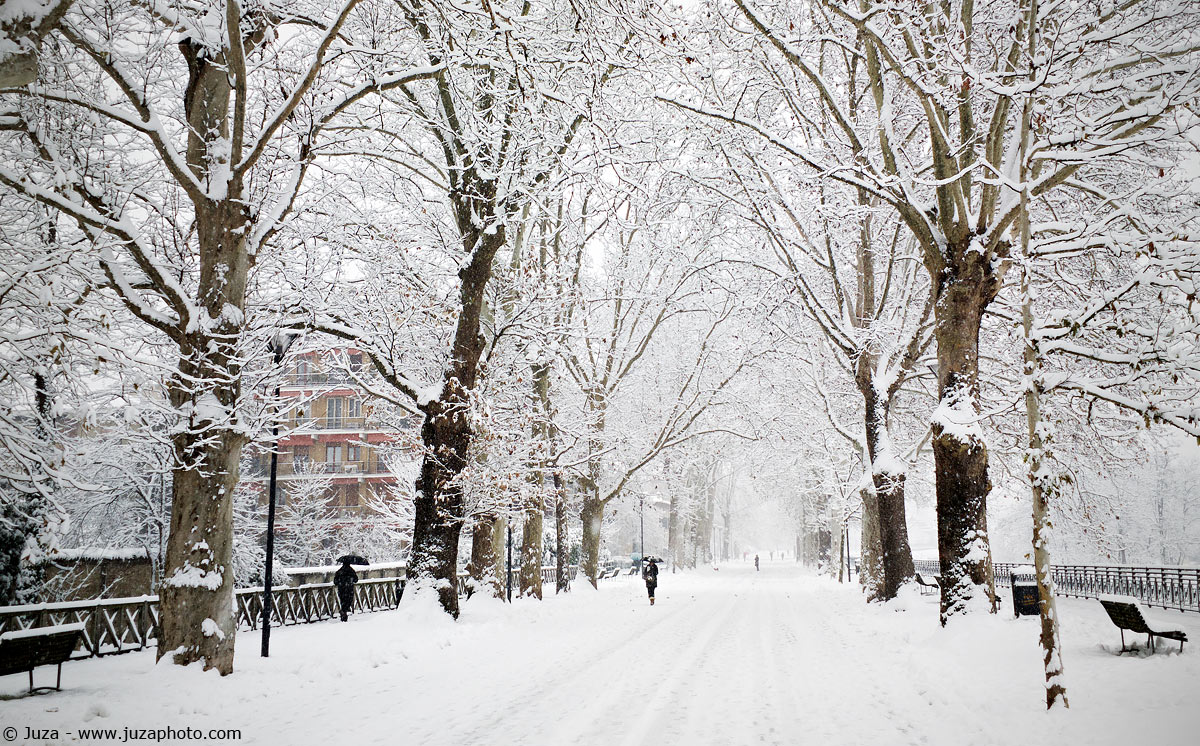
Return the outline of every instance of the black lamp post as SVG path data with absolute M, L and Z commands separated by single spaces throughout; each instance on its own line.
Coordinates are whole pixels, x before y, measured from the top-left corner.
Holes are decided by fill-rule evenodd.
M 506 584 L 506 590 L 507 602 L 511 603 L 512 597 L 512 524 L 510 518 L 507 523 L 507 561 Z
M 640 528 L 639 551 L 638 570 L 640 576 L 644 568 L 644 559 L 645 555 L 644 538 L 644 512 L 645 494 L 639 496 L 639 514 Z
M 272 450 L 270 459 L 268 513 L 267 518 L 264 585 L 262 605 L 262 628 L 261 657 L 269 657 L 271 615 L 273 606 L 272 591 L 274 527 L 276 508 L 278 439 L 278 417 L 274 416 L 272 427 Z M 273 338 L 269 345 L 276 366 L 282 363 L 287 351 L 298 335 L 281 333 Z M 280 396 L 280 384 L 275 385 L 273 407 L 277 407 Z

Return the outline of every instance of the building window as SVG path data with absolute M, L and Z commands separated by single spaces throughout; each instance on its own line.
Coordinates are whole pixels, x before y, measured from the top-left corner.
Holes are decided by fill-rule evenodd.
M 351 462 L 360 462 L 362 459 L 362 447 L 358 445 L 347 445 L 347 460 Z
M 332 464 L 342 463 L 343 459 L 343 449 L 341 444 L 327 444 L 325 462 Z
M 345 406 L 345 399 L 341 397 L 332 397 L 327 400 L 327 427 L 332 428 L 341 428 L 343 425 L 343 418 Z
M 348 405 L 347 416 L 350 418 L 360 418 L 362 415 L 362 399 L 355 397 L 348 400 Z

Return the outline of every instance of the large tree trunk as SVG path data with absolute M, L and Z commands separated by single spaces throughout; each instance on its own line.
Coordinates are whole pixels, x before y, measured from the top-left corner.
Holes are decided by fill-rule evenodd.
M 600 542 L 605 502 L 599 493 L 602 474 L 601 454 L 603 450 L 602 436 L 606 423 L 606 399 L 602 387 L 596 386 L 587 393 L 587 403 L 590 414 L 589 429 L 589 452 L 588 475 L 584 480 L 584 497 L 581 509 L 582 539 L 581 567 L 593 587 L 598 587 Z
M 499 547 L 503 546 L 506 522 L 497 515 L 491 513 L 476 516 L 473 521 L 471 558 L 468 562 L 467 571 L 471 578 L 476 592 L 484 592 L 501 599 L 504 595 L 504 580 L 503 557 Z
M 1064 707 L 1068 706 L 1063 675 L 1060 636 L 1050 561 L 1051 526 L 1049 504 L 1056 492 L 1058 482 L 1055 476 L 1044 471 L 1048 457 L 1049 442 L 1042 438 L 1040 408 L 1041 385 L 1037 370 L 1040 364 L 1036 345 L 1030 335 L 1032 324 L 1031 303 L 1026 285 L 1026 300 L 1023 311 L 1026 340 L 1025 350 L 1026 398 L 1028 445 L 1028 473 L 1033 497 L 1033 556 L 1039 596 L 1040 642 L 1043 653 L 1047 709 L 1052 709 L 1059 700 Z
M 862 512 L 859 580 L 869 601 L 881 600 L 884 582 L 877 509 L 875 496 L 871 490 L 863 489 L 861 493 L 863 508 Z
M 672 572 L 675 572 L 682 558 L 681 546 L 682 532 L 681 519 L 679 513 L 681 506 L 681 501 L 676 490 L 672 490 L 670 496 L 668 522 L 668 557 Z
M 1043 652 L 1046 704 L 1048 711 L 1060 702 L 1063 707 L 1069 707 L 1063 675 L 1060 635 L 1050 560 L 1051 527 L 1049 502 L 1057 495 L 1059 479 L 1048 467 L 1051 446 L 1050 437 L 1044 437 L 1041 413 L 1041 399 L 1044 388 L 1041 366 L 1040 342 L 1034 333 L 1034 300 L 1030 251 L 1031 233 L 1029 209 L 1029 173 L 1024 166 L 1031 138 L 1032 100 L 1027 97 L 1023 104 L 1020 154 L 1022 191 L 1021 196 L 1020 238 L 1023 259 L 1021 277 L 1022 303 L 1022 325 L 1024 336 L 1024 367 L 1028 446 L 1027 459 L 1033 506 L 1033 527 L 1032 538 L 1035 573 L 1039 595 L 1040 641 Z M 1035 43 L 1034 24 L 1029 26 L 1029 45 L 1032 53 Z
M 703 506 L 703 511 L 698 529 L 698 539 L 703 542 L 703 553 L 704 561 L 709 565 L 713 565 L 713 525 L 716 500 L 716 480 L 710 480 Z
M 598 587 L 600 541 L 604 507 L 604 503 L 589 490 L 584 499 L 581 511 L 582 527 L 581 570 L 594 587 Z
M 0 38 L 7 48 L 0 52 L 0 88 L 14 88 L 24 86 L 34 82 L 38 75 L 38 48 L 42 40 L 57 27 L 74 0 L 54 0 L 47 2 L 43 1 L 39 5 L 11 3 L 12 12 L 5 8 L 4 20 L 0 20 Z
M 203 660 L 205 669 L 215 668 L 223 675 L 232 672 L 235 630 L 233 601 L 234 583 L 232 555 L 232 495 L 238 479 L 241 450 L 245 440 L 234 419 L 241 397 L 239 341 L 244 322 L 242 317 L 250 260 L 245 241 L 250 219 L 239 182 L 216 185 L 226 191 L 228 199 L 196 205 L 196 228 L 200 255 L 199 302 L 209 321 L 181 341 L 177 373 L 169 385 L 169 401 L 186 421 L 173 438 L 176 467 L 173 476 L 173 503 L 161 593 L 161 627 L 157 656 L 170 655 L 173 662 L 184 665 Z M 202 46 L 189 40 L 179 44 L 190 69 L 184 104 L 189 125 L 188 164 L 203 184 L 227 174 L 225 139 L 228 135 L 231 84 L 223 61 L 210 59 Z
M 985 253 L 972 245 L 970 236 L 947 246 L 945 260 L 931 276 L 942 280 L 935 312 L 935 334 L 938 345 L 938 375 L 940 402 L 932 423 L 936 483 L 939 556 L 942 581 L 941 618 L 943 626 L 953 616 L 964 613 L 979 600 L 995 608 L 991 555 L 987 529 L 986 500 L 990 487 L 987 450 L 978 421 L 980 410 L 978 398 L 978 345 L 982 314 L 999 287 L 1000 277 Z
M 531 464 L 533 493 L 526 508 L 522 539 L 521 558 L 520 595 L 543 598 L 541 569 L 544 535 L 545 496 L 547 484 L 551 481 L 547 473 L 551 468 L 548 456 L 544 455 Z M 539 360 L 532 365 L 533 400 L 543 419 L 534 422 L 531 435 L 534 441 L 544 443 L 547 455 L 554 455 L 553 420 L 553 409 L 550 402 L 550 365 L 544 361 Z M 543 249 L 542 266 L 546 263 Z
M 864 399 L 866 440 L 874 487 L 874 499 L 863 506 L 873 511 L 878 533 L 878 545 L 882 584 L 868 595 L 874 600 L 888 600 L 894 598 L 903 584 L 913 578 L 915 572 L 907 530 L 905 502 L 905 474 L 893 451 L 888 428 L 889 404 L 876 388 L 874 374 L 875 356 L 863 352 L 857 366 L 856 377 L 859 390 Z
M 485 338 L 479 332 L 486 286 L 490 278 L 493 258 L 506 240 L 502 226 L 491 234 L 478 231 L 463 234 L 464 247 L 473 258 L 459 273 L 461 279 L 459 319 L 439 398 L 423 406 L 425 421 L 421 430 L 424 452 L 415 503 L 414 539 L 408 571 L 409 582 L 417 586 L 428 585 L 435 589 L 444 610 L 456 618 L 460 610 L 456 588 L 459 538 L 464 521 L 465 501 L 462 486 L 458 478 L 468 463 L 468 452 L 474 436 L 470 399 L 477 382 L 478 364 L 485 346 Z M 470 225 L 477 217 L 466 216 L 459 221 L 460 229 Z
M 556 586 L 556 593 L 569 591 L 570 582 L 569 571 L 569 529 L 568 524 L 565 485 L 557 468 L 554 473 L 555 491 L 555 522 Z
M 526 511 L 522 535 L 519 587 L 520 595 L 542 598 L 542 587 L 541 564 L 543 544 L 544 504 L 543 493 L 539 487 Z

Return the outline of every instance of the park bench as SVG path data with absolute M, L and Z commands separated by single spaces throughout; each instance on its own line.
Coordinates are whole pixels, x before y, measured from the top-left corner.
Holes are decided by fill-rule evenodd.
M 636 566 L 630 567 L 628 574 L 626 575 L 633 575 L 637 574 L 638 570 Z
M 28 671 L 30 693 L 46 690 L 61 691 L 61 666 L 72 654 L 84 629 L 83 623 L 78 623 L 6 632 L 0 636 L 0 676 Z M 33 687 L 33 669 L 41 665 L 57 665 L 56 686 Z
M 1122 652 L 1127 652 L 1124 639 L 1124 631 L 1128 630 L 1135 633 L 1143 633 L 1148 635 L 1148 643 L 1152 651 L 1155 649 L 1154 637 L 1159 637 L 1179 641 L 1181 653 L 1187 638 L 1187 634 L 1180 630 L 1168 631 L 1156 631 L 1150 628 L 1140 611 L 1136 603 L 1117 600 L 1099 599 L 1114 624 L 1121 630 Z
M 937 582 L 930 582 L 924 579 L 920 573 L 915 573 L 915 579 L 919 586 L 922 595 L 927 595 L 939 592 L 940 586 Z

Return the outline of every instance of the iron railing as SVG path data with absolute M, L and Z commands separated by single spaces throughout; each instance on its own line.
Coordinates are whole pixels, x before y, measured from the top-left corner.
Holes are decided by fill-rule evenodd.
M 159 630 L 159 596 L 137 597 L 0 607 L 0 633 L 81 622 L 85 627 L 80 644 L 71 659 L 80 659 L 144 649 L 153 645 Z M 285 626 L 317 622 L 339 616 L 341 611 L 333 583 L 315 583 L 298 586 L 276 587 L 272 593 L 272 626 Z M 355 586 L 354 610 L 359 613 L 382 611 L 397 608 L 403 594 L 405 580 L 401 577 L 362 579 Z M 235 590 L 235 620 L 239 630 L 258 630 L 262 616 L 262 588 Z M 542 567 L 543 583 L 554 584 L 556 571 L 554 567 Z M 468 575 L 461 572 L 458 577 L 458 593 L 465 594 Z M 571 565 L 569 576 L 573 578 L 578 567 Z
M 1200 613 L 1200 568 L 1073 565 L 1052 565 L 1051 573 L 1057 595 L 1084 598 L 1098 598 L 1103 595 L 1123 595 L 1135 598 L 1146 606 Z M 998 586 L 1009 587 L 1012 574 L 1028 574 L 1029 563 L 993 563 L 994 580 Z M 939 562 L 935 560 L 914 560 L 916 572 L 933 575 L 941 574 Z

